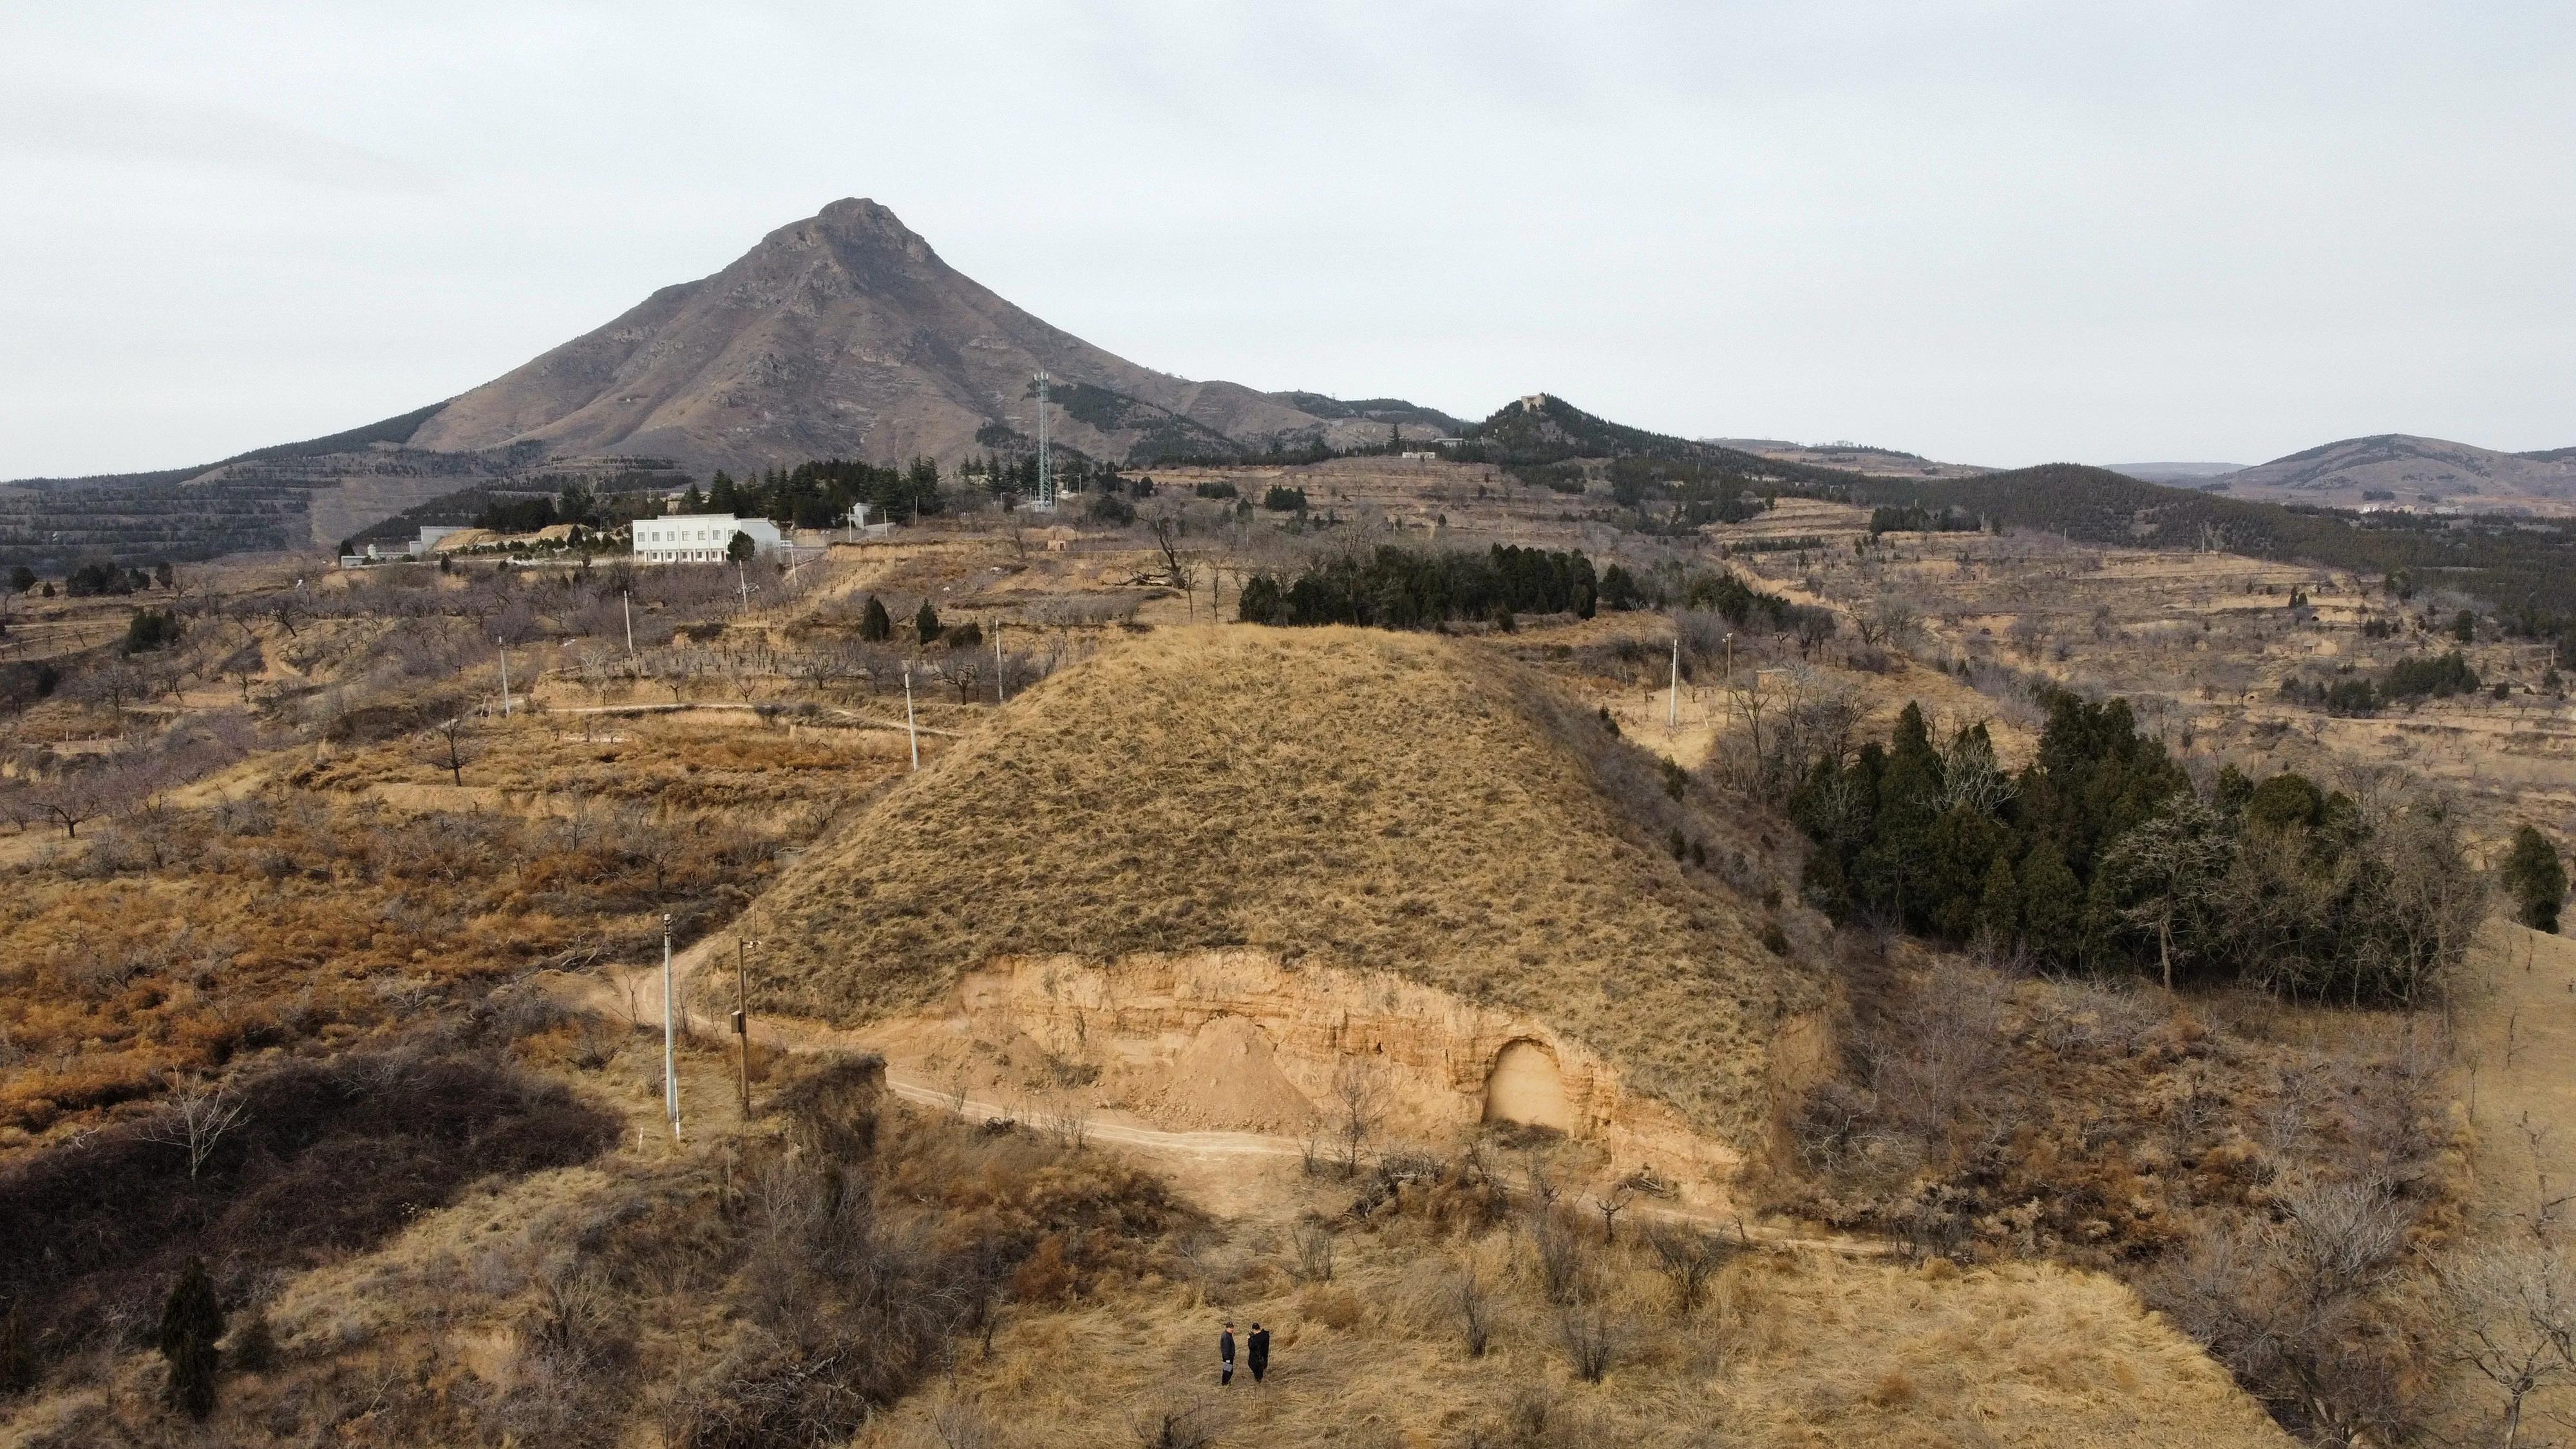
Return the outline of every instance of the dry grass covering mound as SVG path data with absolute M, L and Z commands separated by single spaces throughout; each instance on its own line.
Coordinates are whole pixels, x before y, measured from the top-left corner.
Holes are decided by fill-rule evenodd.
M 1647 758 L 1515 664 L 1452 640 L 1366 631 L 1199 628 L 1158 632 L 1048 680 L 791 870 L 747 915 L 744 933 L 794 945 L 766 952 L 765 999 L 844 1022 L 927 1005 L 971 969 L 998 956 L 1064 954 L 1102 961 L 1138 953 L 1242 946 L 1349 969 L 1382 970 L 1543 1019 L 1605 1051 L 1637 1085 L 1677 1105 L 1705 1127 L 1741 1135 L 1757 1114 L 1765 1043 L 1779 1018 L 1808 999 L 1810 982 L 1757 944 L 1744 906 L 1716 876 L 1677 861 L 1664 841 L 1692 822 Z

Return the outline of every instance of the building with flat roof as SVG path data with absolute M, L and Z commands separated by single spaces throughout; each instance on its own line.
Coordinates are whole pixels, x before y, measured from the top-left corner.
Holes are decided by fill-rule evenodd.
M 750 536 L 756 555 L 775 554 L 787 546 L 777 526 L 765 518 L 744 519 L 730 514 L 674 514 L 637 519 L 632 526 L 632 558 L 638 563 L 722 562 L 736 533 Z

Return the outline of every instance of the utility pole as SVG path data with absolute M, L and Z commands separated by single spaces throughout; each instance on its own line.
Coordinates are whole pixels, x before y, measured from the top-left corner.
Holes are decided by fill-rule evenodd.
M 994 643 L 996 667 L 996 699 L 997 707 L 1005 703 L 1003 670 L 1004 662 L 1001 626 L 997 624 L 994 633 Z
M 1047 400 L 1047 374 L 1041 369 L 1037 375 L 1037 511 L 1052 512 L 1055 507 L 1049 458 Z
M 1678 669 L 1679 639 L 1676 633 L 1672 647 L 1671 681 L 1668 708 L 1668 729 L 1678 729 Z
M 917 773 L 919 766 L 918 741 L 908 663 L 904 667 L 904 681 L 907 727 L 907 731 L 911 752 L 911 769 Z
M 750 947 L 763 943 L 738 939 L 738 965 L 737 1006 L 734 1012 L 732 1025 L 740 1044 L 740 1102 L 742 1115 L 747 1123 L 750 1115 L 748 1018 L 747 1013 L 747 952 Z
M 635 649 L 632 631 L 631 600 L 631 592 L 621 590 L 621 602 L 624 618 L 626 641 L 631 661 L 635 656 Z
M 671 927 L 672 917 L 666 912 L 663 917 L 663 992 L 664 1002 L 666 1112 L 673 1130 L 675 1142 L 681 1139 L 681 1114 L 679 1088 L 676 1075 L 676 1061 Z
M 1725 674 L 1725 686 L 1731 689 L 1732 632 L 1725 634 L 1726 655 Z
M 748 601 L 747 570 L 747 564 L 741 561 L 737 561 L 738 571 L 738 580 L 740 585 L 741 611 L 747 613 Z
M 506 644 L 496 639 L 496 644 L 499 648 L 501 685 L 505 720 L 509 717 L 511 710 L 511 699 L 507 666 Z

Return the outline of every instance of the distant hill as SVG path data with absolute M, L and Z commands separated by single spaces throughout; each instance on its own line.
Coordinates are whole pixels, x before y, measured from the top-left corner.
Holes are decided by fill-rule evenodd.
M 951 466 L 974 453 L 1032 448 L 1038 415 L 1034 373 L 1048 370 L 1050 441 L 1106 461 L 1132 463 L 1386 443 L 1391 427 L 1425 440 L 1461 431 L 1459 419 L 1394 398 L 1345 402 L 1312 392 L 1264 393 L 1232 383 L 1191 381 L 1133 364 L 1043 322 L 954 270 L 883 205 L 850 198 L 776 231 L 716 275 L 661 289 L 618 318 L 458 397 L 359 428 L 191 468 L 0 484 L 0 562 L 59 568 L 81 557 L 188 560 L 235 552 L 326 547 L 406 509 L 469 487 L 541 486 L 564 476 L 749 473 L 833 456 L 890 465 L 924 454 Z
M 1609 421 L 1547 393 L 1528 394 L 1464 430 L 1456 456 L 1508 465 L 1546 465 L 1578 459 L 1655 459 L 1758 481 L 1834 484 L 1857 476 L 1851 472 L 1765 457 L 1727 446 L 1648 431 Z
M 1992 470 L 1975 465 L 1942 463 L 1912 453 L 1846 442 L 1806 444 L 1770 439 L 1709 438 L 1701 442 L 1773 460 L 1837 469 L 1874 476 L 1921 478 L 1965 477 Z
M 2524 512 L 2547 515 L 2576 515 L 2576 448 L 2520 455 L 2414 435 L 2389 434 L 2336 441 L 2206 481 L 2232 496 L 2344 508 L 2382 507 L 2447 508 L 2463 512 Z
M 2246 465 L 2228 462 L 2204 461 L 2164 461 L 2103 465 L 2110 471 L 2145 482 L 2192 486 L 2242 470 Z

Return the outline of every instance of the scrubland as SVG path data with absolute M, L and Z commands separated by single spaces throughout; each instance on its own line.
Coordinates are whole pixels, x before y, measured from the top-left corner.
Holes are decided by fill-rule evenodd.
M 1812 910 L 1784 800 L 1809 761 L 1881 738 L 1909 702 L 1947 728 L 1984 721 L 2006 768 L 2032 758 L 2050 684 L 2124 696 L 2197 782 L 2229 763 L 2342 781 L 2389 765 L 2451 791 L 2478 841 L 2576 796 L 2559 704 L 2525 645 L 2446 636 L 2451 601 L 2222 556 L 2078 549 L 2039 536 L 1867 535 L 1865 514 L 1801 501 L 1688 538 L 1612 534 L 1575 499 L 1473 469 L 1349 460 L 1282 473 L 1332 525 L 1202 509 L 1178 549 L 1093 524 L 1062 554 L 999 519 L 797 572 L 206 569 L 174 597 L 90 602 L 14 635 L 10 684 L 0 942 L 0 1440 L 24 1443 L 1632 1444 L 2488 1442 L 2561 1411 L 2576 1365 L 2548 1347 L 2565 1318 L 2561 1038 L 2576 1019 L 2556 941 L 2498 926 L 2417 1010 L 2293 1007 L 2246 990 L 2104 978 Z M 683 1039 L 684 1140 L 663 1122 L 659 1024 L 619 983 L 658 960 L 665 914 L 680 946 L 757 936 L 754 1015 L 935 1021 L 957 977 L 1000 956 L 1234 948 L 1398 976 L 1548 1020 L 1746 1156 L 1744 1232 L 1575 1180 L 1585 1146 L 1505 1128 L 1462 1142 L 1373 1141 L 1348 1176 L 1248 1177 L 1199 1201 L 1210 1168 L 1044 1122 L 988 1124 L 887 1101 L 873 1061 L 764 1044 L 739 1109 L 731 1038 Z M 1356 542 L 1579 545 L 1672 589 L 1678 609 L 1458 625 L 1446 636 L 1205 626 L 1250 576 Z M 2329 679 L 2451 646 L 2513 691 L 2344 717 L 2280 697 L 2283 672 Z M 164 1294 L 200 1258 L 228 1315 L 219 1406 L 203 1425 L 169 1407 L 155 1336 Z M 1273 1381 L 1214 1390 L 1212 1336 L 1225 1316 L 1277 1330 Z M 1689 581 L 1723 566 L 1813 614 L 1773 626 L 1690 603 Z M 1764 1052 L 1792 1013 L 1832 1022 L 1829 1051 L 1801 1081 L 1767 1078 Z M 119 613 L 171 609 L 178 641 L 126 655 Z M 924 602 L 974 644 L 913 637 Z M 1678 634 L 1682 725 L 1664 724 Z
M 2197 1349 L 2107 1279 L 2044 1265 L 1966 1267 L 1847 1259 L 1822 1250 L 1747 1251 L 1725 1231 L 1626 1217 L 1608 1237 L 1588 1204 L 1543 1201 L 1546 1166 L 1490 1144 L 1448 1163 L 1394 1161 L 1359 1195 L 1329 1187 L 1306 1193 L 1306 1217 L 1238 1228 L 1192 1247 L 1197 1273 L 1006 1323 L 988 1355 L 965 1355 L 951 1380 L 903 1408 L 859 1442 L 867 1445 L 1233 1443 L 1553 1445 L 1828 1444 L 2281 1444 L 2282 1435 Z M 1216 1387 L 1215 1332 L 1265 1324 L 1275 1341 L 1268 1380 Z

